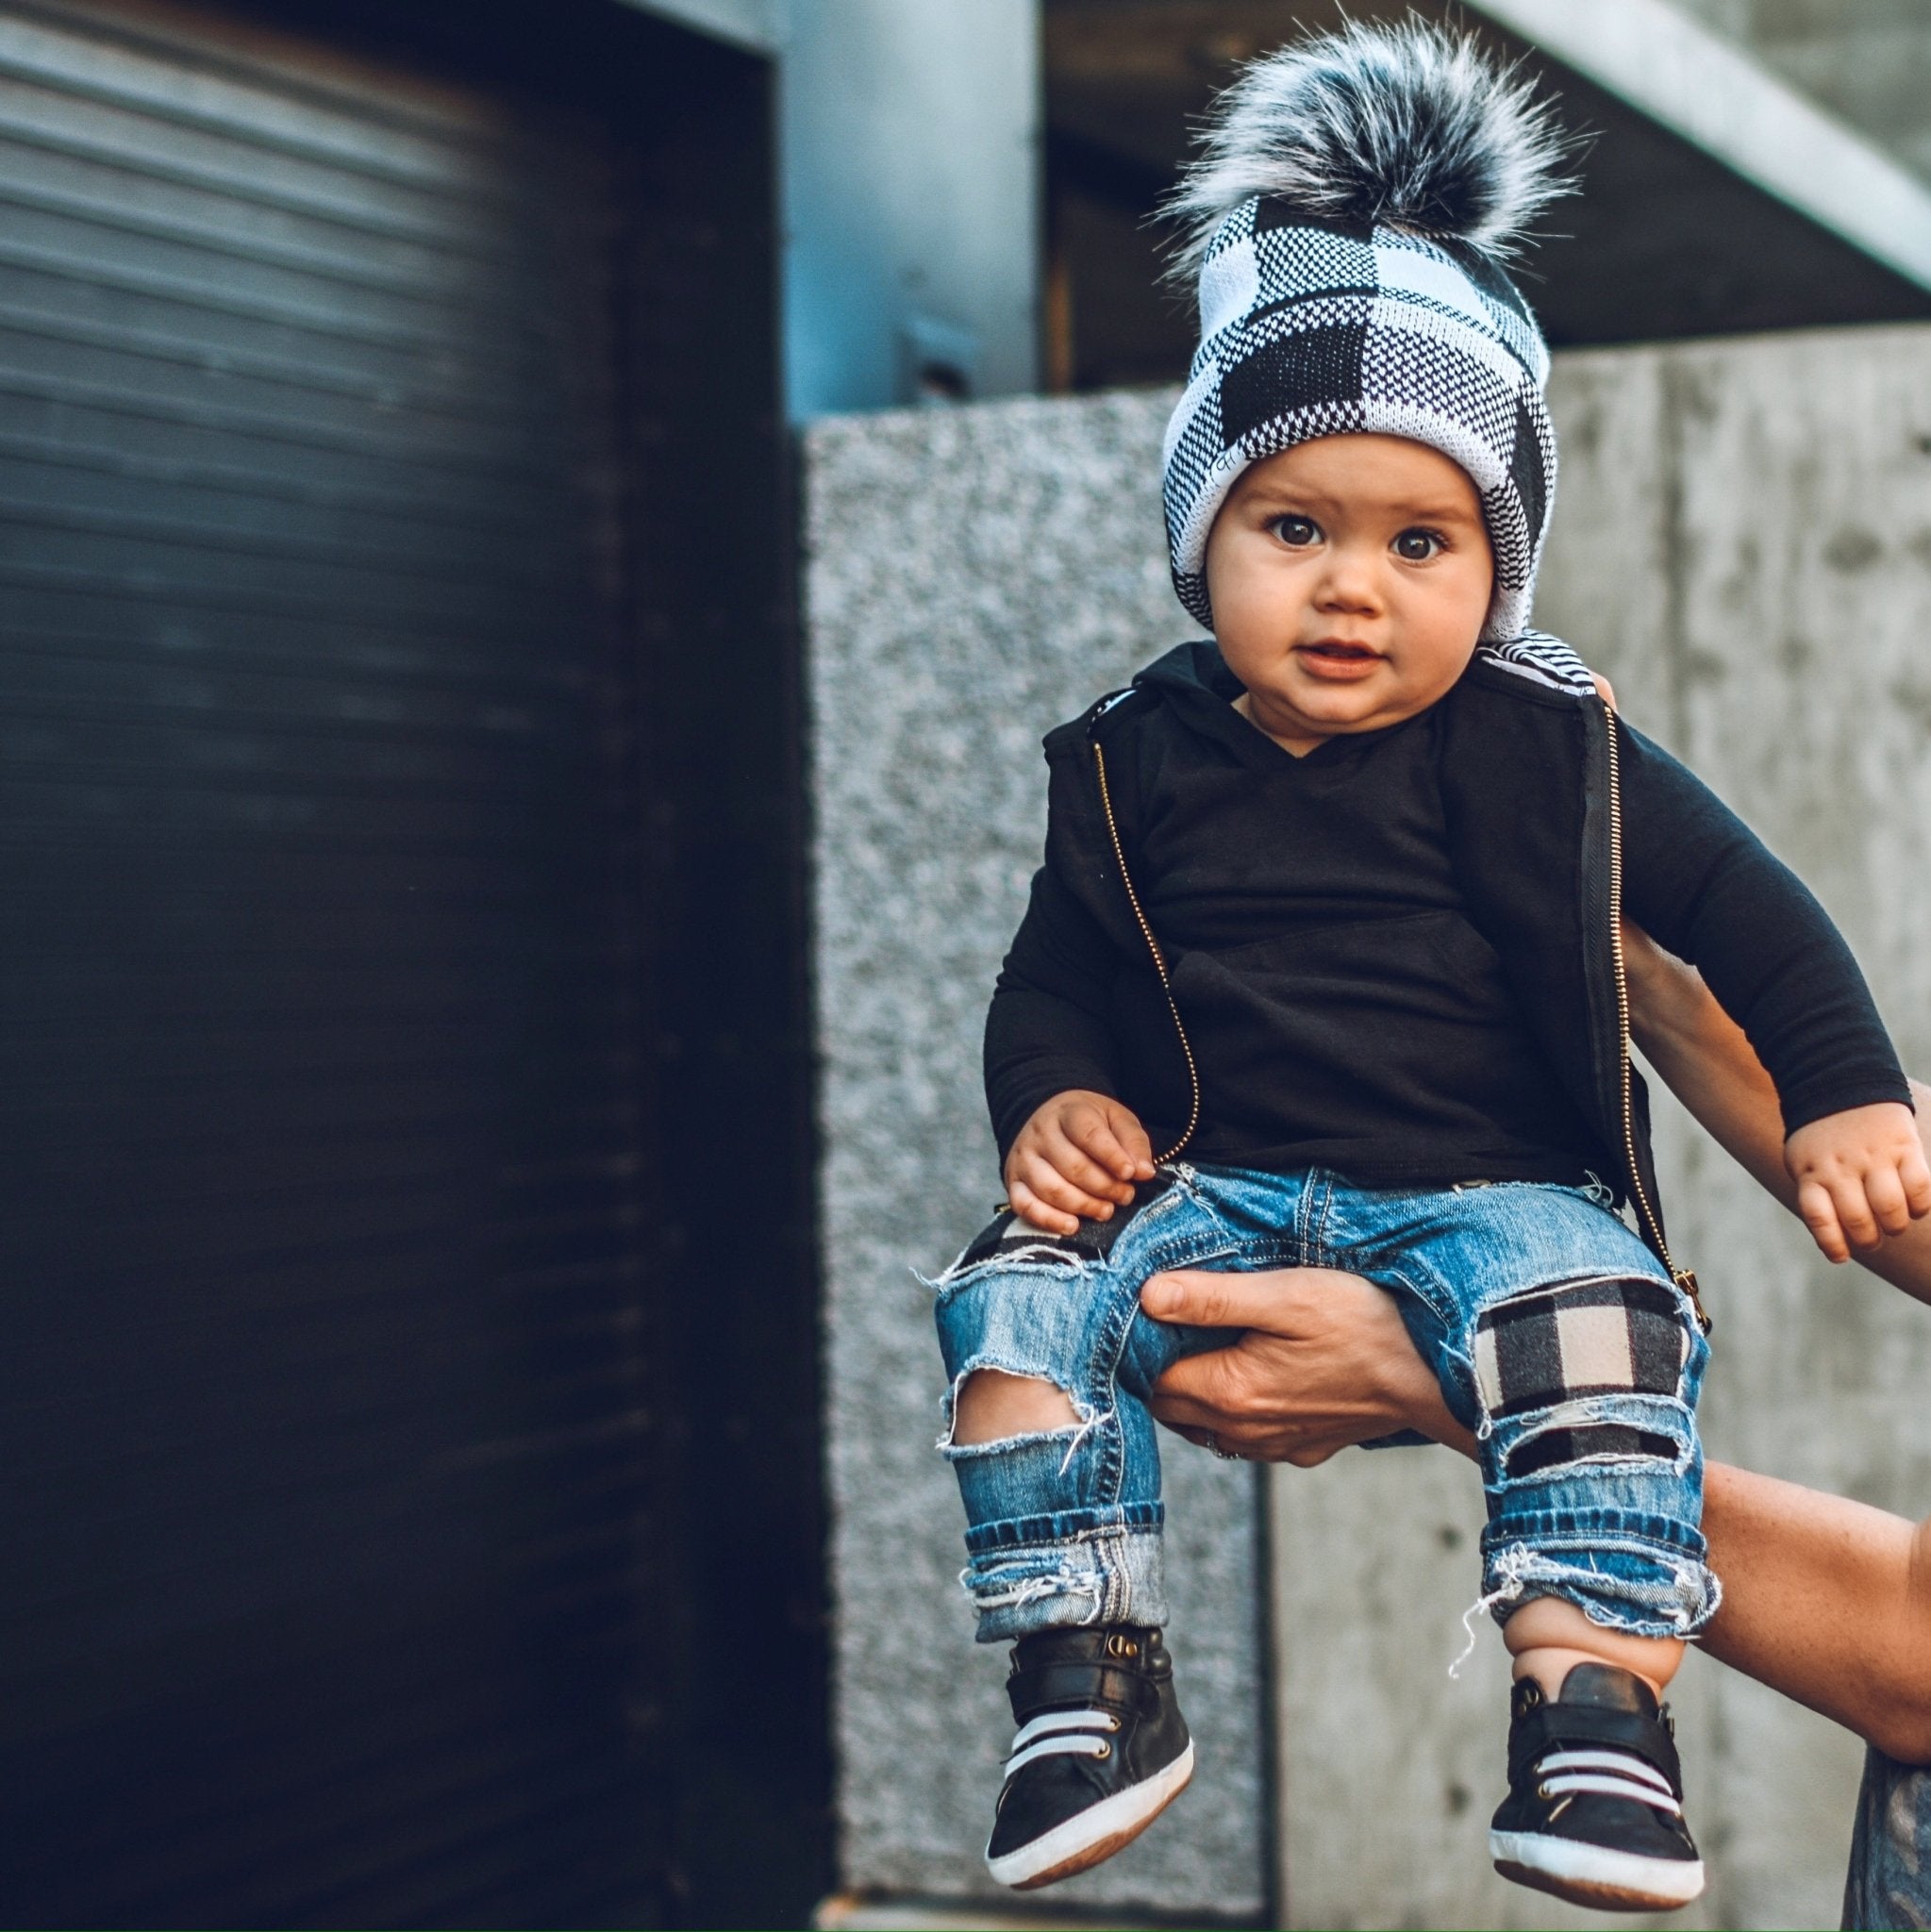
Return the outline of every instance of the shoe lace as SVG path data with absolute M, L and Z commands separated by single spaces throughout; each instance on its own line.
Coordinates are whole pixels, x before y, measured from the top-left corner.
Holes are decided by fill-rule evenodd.
M 1537 1761 L 1535 1774 L 1539 1794 L 1548 1799 L 1589 1792 L 1640 1802 L 1668 1815 L 1680 1818 L 1683 1810 L 1667 1779 L 1640 1757 L 1612 1748 L 1557 1749 L 1545 1754 Z
M 1031 1762 L 1055 1755 L 1078 1755 L 1104 1758 L 1111 1754 L 1110 1736 L 1121 1728 L 1119 1716 L 1099 1709 L 1050 1712 L 1032 1719 L 1018 1731 L 1004 1766 L 1007 1782 Z

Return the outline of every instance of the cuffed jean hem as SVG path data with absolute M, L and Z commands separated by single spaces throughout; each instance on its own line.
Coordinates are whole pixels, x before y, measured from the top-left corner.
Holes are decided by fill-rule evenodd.
M 1481 1539 L 1484 1568 L 1481 1605 L 1502 1624 L 1529 1599 L 1550 1595 L 1576 1605 L 1594 1624 L 1634 1637 L 1686 1639 L 1706 1625 L 1722 1601 L 1721 1584 L 1705 1560 L 1706 1552 L 1701 1534 L 1664 1520 L 1633 1518 L 1623 1512 L 1607 1511 L 1573 1516 L 1526 1513 L 1502 1516 L 1489 1525 Z
M 1161 1506 L 1141 1504 L 981 1525 L 968 1535 L 969 1562 L 958 1578 L 972 1599 L 978 1619 L 977 1642 L 1007 1642 L 1047 1629 L 1093 1624 L 1165 1625 L 1170 1614 L 1164 1591 Z

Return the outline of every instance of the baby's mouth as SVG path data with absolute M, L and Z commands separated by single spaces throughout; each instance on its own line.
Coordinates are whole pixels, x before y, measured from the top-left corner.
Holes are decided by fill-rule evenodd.
M 1356 680 L 1366 676 L 1381 660 L 1381 655 L 1367 645 L 1352 640 L 1325 639 L 1297 646 L 1296 654 L 1311 675 L 1332 679 Z

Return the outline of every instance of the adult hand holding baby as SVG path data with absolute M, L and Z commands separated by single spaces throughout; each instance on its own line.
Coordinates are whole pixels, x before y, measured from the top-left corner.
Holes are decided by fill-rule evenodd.
M 1140 1292 L 1141 1309 L 1157 1320 L 1193 1326 L 1244 1330 L 1233 1345 L 1178 1361 L 1161 1376 L 1147 1402 L 1155 1418 L 1194 1442 L 1245 1459 L 1314 1467 L 1350 1446 L 1410 1427 L 1473 1454 L 1473 1437 L 1456 1422 L 1411 1341 L 1391 1295 L 1355 1274 L 1307 1267 L 1240 1274 L 1178 1269 L 1152 1275 Z

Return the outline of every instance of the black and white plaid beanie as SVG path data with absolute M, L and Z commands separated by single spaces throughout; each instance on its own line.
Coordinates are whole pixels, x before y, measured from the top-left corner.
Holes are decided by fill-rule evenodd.
M 1476 486 L 1493 551 L 1496 584 L 1483 639 L 1506 642 L 1523 632 L 1555 484 L 1556 446 L 1542 394 L 1549 358 L 1535 320 L 1501 264 L 1544 204 L 1570 187 L 1560 173 L 1569 144 L 1526 84 L 1492 64 L 1471 39 L 1415 23 L 1392 29 L 1358 25 L 1295 44 L 1252 63 L 1216 103 L 1200 146 L 1164 211 L 1185 225 L 1173 275 L 1198 285 L 1202 340 L 1164 441 L 1164 502 L 1175 591 L 1190 612 L 1212 626 L 1204 566 L 1209 529 L 1231 487 L 1248 465 L 1303 441 L 1340 433 L 1389 433 L 1436 447 L 1462 467 Z

